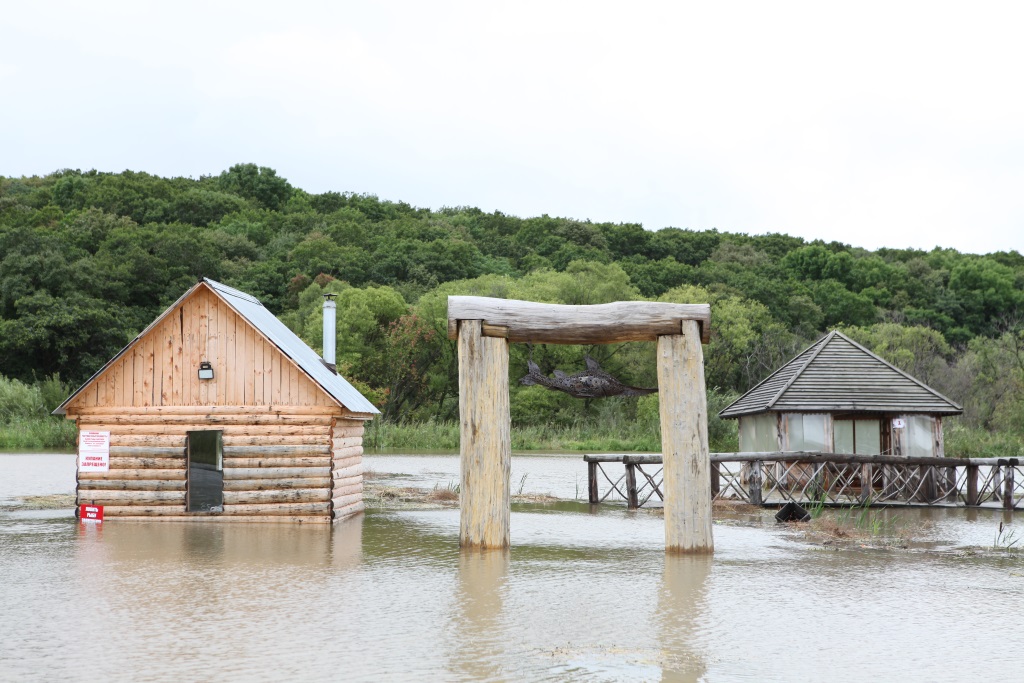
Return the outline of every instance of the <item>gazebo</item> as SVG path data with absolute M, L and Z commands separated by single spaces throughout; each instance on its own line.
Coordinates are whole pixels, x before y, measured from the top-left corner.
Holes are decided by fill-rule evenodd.
M 840 332 L 832 331 L 810 346 L 767 378 L 720 412 L 720 418 L 739 419 L 739 447 L 744 452 L 798 451 L 866 455 L 880 454 L 913 457 L 944 457 L 942 417 L 962 414 L 962 407 L 876 355 Z

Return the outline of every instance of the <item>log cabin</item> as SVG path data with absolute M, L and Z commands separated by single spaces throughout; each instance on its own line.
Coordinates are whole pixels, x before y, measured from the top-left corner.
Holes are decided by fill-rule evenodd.
M 176 301 L 54 411 L 78 423 L 79 439 L 78 505 L 104 505 L 104 518 L 222 521 L 279 521 L 327 523 L 362 511 L 362 439 L 364 423 L 380 412 L 334 369 L 334 300 L 324 301 L 325 359 L 318 355 L 253 296 L 204 278 Z M 98 434 L 109 466 L 83 472 L 83 434 Z
M 806 451 L 810 452 L 918 457 L 945 457 L 942 417 L 962 414 L 961 406 L 877 356 L 838 331 L 831 331 L 719 413 L 721 418 L 739 419 L 739 449 L 744 452 Z

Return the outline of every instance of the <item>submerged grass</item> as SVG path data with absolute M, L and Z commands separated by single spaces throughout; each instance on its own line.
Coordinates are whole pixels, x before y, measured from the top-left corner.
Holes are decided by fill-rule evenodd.
M 516 450 L 540 450 L 594 452 L 657 452 L 661 450 L 660 433 L 656 427 L 637 422 L 612 424 L 577 423 L 568 425 L 513 426 L 511 430 L 512 448 Z M 402 423 L 375 421 L 368 426 L 364 436 L 364 446 L 371 450 L 459 450 L 459 426 L 457 422 L 440 422 Z M 712 450 L 716 449 L 717 444 L 712 443 Z

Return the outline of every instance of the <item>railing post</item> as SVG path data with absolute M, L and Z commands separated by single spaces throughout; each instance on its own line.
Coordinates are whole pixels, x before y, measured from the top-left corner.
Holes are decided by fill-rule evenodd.
M 992 466 L 992 474 L 991 478 L 992 482 L 992 494 L 993 500 L 998 501 L 1002 500 L 1002 491 L 1000 490 L 1002 485 L 1002 471 L 999 462 L 1002 462 L 997 460 L 997 464 Z
M 867 463 L 861 466 L 861 487 L 860 500 L 862 504 L 868 504 L 872 498 L 873 490 L 873 469 L 871 464 Z
M 813 484 L 811 488 L 814 500 L 823 500 L 827 497 L 825 492 L 823 471 L 825 466 L 821 463 L 815 463 L 813 467 Z
M 978 465 L 966 465 L 966 497 L 965 504 L 973 508 L 979 504 L 978 482 L 979 470 Z
M 588 499 L 590 504 L 596 504 L 599 502 L 598 479 L 597 473 L 598 463 L 594 461 L 590 461 L 588 464 Z
M 930 504 L 934 503 L 937 498 L 935 478 L 935 467 L 930 465 L 923 465 L 918 468 L 923 480 L 922 493 L 924 498 L 923 502 Z
M 1014 491 L 1015 460 L 1007 460 L 1003 485 L 1003 507 L 1008 510 L 1014 510 L 1013 490 Z
M 719 463 L 715 462 L 711 462 L 710 477 L 711 475 L 711 492 L 712 498 L 716 497 L 720 491 L 720 476 Z
M 625 463 L 626 471 L 627 505 L 627 509 L 637 509 L 639 506 L 635 471 L 636 465 L 631 463 Z
M 758 506 L 762 505 L 762 475 L 763 461 L 759 460 L 753 460 L 751 464 L 748 485 L 748 496 L 750 504 Z

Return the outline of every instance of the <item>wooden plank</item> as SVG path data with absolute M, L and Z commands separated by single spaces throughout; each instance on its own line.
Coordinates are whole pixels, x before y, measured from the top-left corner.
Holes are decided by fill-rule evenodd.
M 301 404 L 301 396 L 299 388 L 300 376 L 300 369 L 293 363 L 289 361 L 289 403 Z
M 233 490 L 224 490 L 224 505 L 268 503 L 292 503 L 329 502 L 331 495 L 331 488 L 315 488 L 299 489 L 237 491 Z
M 275 375 L 273 367 L 274 356 L 278 354 L 275 346 L 270 341 L 264 341 L 263 371 L 264 375 L 263 380 L 263 393 L 261 403 L 264 405 L 272 405 L 274 401 L 274 387 Z
M 132 402 L 128 405 L 139 406 L 145 405 L 144 398 L 144 393 L 146 388 L 145 377 L 145 343 L 140 341 L 134 348 L 132 353 L 133 373 L 133 387 Z
M 485 297 L 448 296 L 448 339 L 457 339 L 457 321 L 481 320 L 481 333 L 485 323 L 491 332 L 510 342 L 522 342 L 568 344 L 602 344 L 632 341 L 654 341 L 661 335 L 680 335 L 683 321 L 696 321 L 705 344 L 710 340 L 710 306 L 706 304 L 679 304 L 635 301 L 583 306 L 561 305 Z M 508 329 L 495 330 L 491 326 Z
M 197 369 L 198 360 L 195 345 L 195 300 L 193 296 L 182 304 L 183 315 L 182 322 L 183 344 L 182 377 L 182 401 L 184 405 L 194 405 L 198 404 Z
M 331 475 L 331 470 L 329 466 L 322 467 L 308 467 L 304 468 L 292 467 L 283 467 L 279 468 L 263 467 L 246 468 L 240 467 L 224 468 L 224 481 L 233 480 L 261 479 L 282 480 L 292 479 L 297 480 L 314 478 L 327 477 Z
M 243 403 L 250 405 L 254 404 L 255 386 L 255 332 L 252 326 L 243 321 L 244 329 L 244 351 L 243 360 L 239 367 L 243 374 Z
M 198 372 L 199 364 L 204 361 L 209 361 L 209 305 L 211 294 L 204 288 L 200 288 L 195 295 L 198 312 L 198 328 L 197 335 L 198 349 L 196 362 L 194 366 L 194 372 Z M 198 375 L 196 380 L 199 390 L 197 399 L 198 405 L 207 405 L 209 401 L 209 392 L 210 380 L 199 380 Z
M 262 335 L 254 332 L 253 362 L 254 368 L 254 374 L 253 397 L 250 403 L 257 405 L 262 404 L 264 399 L 265 381 L 265 370 L 264 366 L 265 358 L 265 354 L 264 339 Z
M 225 471 L 232 468 L 308 468 L 331 467 L 331 459 L 327 457 L 272 457 L 250 458 L 233 458 L 225 457 L 224 462 Z
M 329 441 L 324 435 L 312 436 L 253 436 L 241 435 L 239 436 L 223 435 L 223 444 L 226 446 L 251 446 L 274 445 L 289 445 L 293 446 L 310 445 L 329 445 Z
M 211 292 L 209 299 L 209 338 L 207 348 L 207 358 L 211 363 L 214 369 L 214 378 L 208 381 L 208 396 L 207 405 L 223 405 L 223 360 L 222 351 L 223 345 L 221 327 L 221 303 L 218 297 Z
M 183 305 L 169 315 L 173 347 L 172 362 L 172 394 L 171 403 L 175 405 L 181 405 L 185 403 L 183 396 L 184 389 L 183 374 L 184 352 L 182 323 L 183 313 Z
M 510 543 L 510 468 L 511 449 L 508 374 L 508 340 L 483 337 L 480 320 L 462 320 L 458 326 L 461 485 L 460 492 L 460 547 L 507 548 Z
M 170 327 L 166 318 L 159 328 L 160 334 L 159 338 L 160 350 L 159 361 L 157 365 L 157 371 L 160 375 L 159 386 L 159 406 L 169 405 L 172 401 L 173 387 L 173 339 L 170 333 Z
M 282 395 L 282 361 L 283 355 L 277 348 L 272 348 L 272 366 L 271 370 L 272 374 L 272 389 L 268 403 L 273 404 L 278 404 L 283 402 Z
M 323 489 L 330 490 L 333 480 L 329 477 L 312 477 L 310 478 L 263 479 L 225 479 L 224 484 L 224 491 L 251 491 L 297 489 Z
M 224 331 L 225 343 L 225 362 L 223 384 L 225 397 L 224 402 L 228 405 L 237 405 L 242 403 L 242 398 L 237 391 L 238 379 L 241 374 L 236 364 L 237 358 L 237 344 L 236 340 L 238 315 L 225 305 Z
M 700 330 L 696 321 L 689 320 L 682 322 L 682 334 L 658 337 L 657 361 L 662 449 L 664 458 L 663 475 L 666 551 L 672 553 L 712 553 L 713 548 L 706 394 Z

